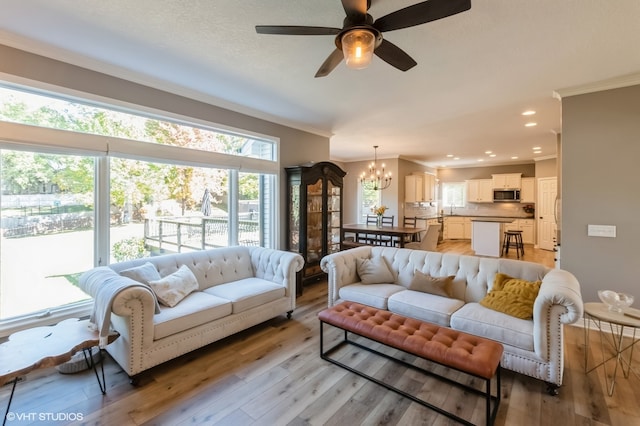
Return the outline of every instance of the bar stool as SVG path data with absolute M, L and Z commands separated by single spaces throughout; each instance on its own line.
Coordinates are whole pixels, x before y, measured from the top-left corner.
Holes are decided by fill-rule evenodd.
M 502 248 L 501 256 L 508 255 L 509 247 L 515 247 L 516 249 L 517 258 L 520 258 L 520 256 L 524 256 L 524 246 L 522 238 L 522 230 L 509 230 L 504 232 L 504 238 Z

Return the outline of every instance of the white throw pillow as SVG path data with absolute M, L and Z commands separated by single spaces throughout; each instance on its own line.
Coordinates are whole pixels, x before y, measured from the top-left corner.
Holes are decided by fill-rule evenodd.
M 148 285 L 150 281 L 156 281 L 161 279 L 161 277 L 155 266 L 151 262 L 146 262 L 145 264 L 132 268 L 121 271 L 120 275 L 130 278 L 134 280 Z
M 394 283 L 395 281 L 394 275 L 389 268 L 384 258 L 380 257 L 375 257 L 370 259 L 366 258 L 356 259 L 356 268 L 358 276 L 363 284 L 390 283 Z
M 160 302 L 164 305 L 171 307 L 175 306 L 191 292 L 198 290 L 198 284 L 197 279 L 191 270 L 186 265 L 182 265 L 176 272 L 158 280 L 148 282 L 156 294 Z
M 151 262 L 146 262 L 145 264 L 135 267 L 124 270 L 119 273 L 122 276 L 127 277 L 145 285 L 150 287 L 149 282 L 162 279 L 155 266 Z M 157 298 L 154 291 L 155 311 L 156 314 L 160 313 L 160 307 L 159 307 Z

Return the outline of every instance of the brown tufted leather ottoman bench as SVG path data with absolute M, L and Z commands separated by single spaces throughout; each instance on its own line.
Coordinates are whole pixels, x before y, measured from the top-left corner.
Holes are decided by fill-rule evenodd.
M 387 311 L 352 302 L 344 302 L 340 304 L 322 311 L 318 315 L 320 322 L 320 350 L 322 358 L 381 385 L 410 399 L 464 424 L 472 425 L 470 422 L 414 396 L 329 357 L 329 354 L 345 344 L 351 344 L 375 353 L 448 382 L 462 387 L 474 393 L 484 395 L 486 399 L 486 425 L 493 424 L 500 402 L 500 362 L 503 351 L 502 345 L 497 342 L 418 320 L 401 316 Z M 375 350 L 348 338 L 348 332 L 355 334 L 436 363 L 465 373 L 485 381 L 486 391 L 465 385 Z M 323 347 L 323 327 L 325 323 L 344 330 L 344 339 L 326 352 Z M 492 396 L 491 383 L 494 376 L 496 377 L 496 394 Z

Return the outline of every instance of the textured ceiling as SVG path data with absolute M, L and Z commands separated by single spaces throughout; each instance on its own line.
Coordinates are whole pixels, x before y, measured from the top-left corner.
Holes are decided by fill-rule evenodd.
M 561 102 L 551 97 L 554 90 L 583 85 L 640 71 L 640 1 L 636 0 L 472 0 L 472 10 L 416 27 L 385 33 L 384 37 L 404 50 L 419 64 L 407 72 L 398 71 L 376 57 L 366 70 L 353 71 L 340 64 L 327 78 L 314 78 L 315 71 L 334 48 L 333 36 L 289 36 L 257 35 L 255 25 L 309 25 L 341 27 L 344 14 L 340 0 L 109 0 L 0 0 L 0 43 L 100 71 L 305 130 L 331 136 L 331 157 L 341 161 L 369 159 L 376 144 L 379 158 L 400 156 L 434 166 L 509 164 L 516 155 L 519 162 L 555 155 L 555 133 L 561 131 Z M 408 0 L 373 0 L 369 13 L 375 18 L 418 2 Z M 519 114 L 526 109 L 535 109 L 537 126 L 525 129 L 526 118 Z M 533 146 L 541 147 L 541 154 L 532 154 Z M 497 155 L 491 159 L 484 153 L 489 149 Z M 446 154 L 458 156 L 460 160 L 447 159 Z

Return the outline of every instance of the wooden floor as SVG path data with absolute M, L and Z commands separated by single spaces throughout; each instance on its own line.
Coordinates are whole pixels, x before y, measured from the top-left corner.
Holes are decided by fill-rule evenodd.
M 39 420 L 42 415 L 60 418 L 79 418 L 81 424 L 120 425 L 177 425 L 186 424 L 254 425 L 443 425 L 456 424 L 447 418 L 327 362 L 319 358 L 319 327 L 316 314 L 327 305 L 326 281 L 306 286 L 291 321 L 282 316 L 150 370 L 137 388 L 130 385 L 127 377 L 111 358 L 105 359 L 108 393 L 102 396 L 91 371 L 64 376 L 51 369 L 31 373 L 18 385 L 11 411 L 17 415 L 30 416 L 31 421 L 14 421 L 6 424 L 48 424 Z M 602 368 L 584 374 L 584 336 L 582 327 L 566 326 L 566 350 L 564 385 L 557 397 L 547 396 L 543 382 L 504 370 L 501 391 L 503 400 L 498 413 L 496 425 L 640 425 L 640 380 L 632 374 L 629 379 L 619 378 L 613 397 L 607 397 Z M 342 356 L 363 369 L 420 395 L 476 423 L 483 424 L 483 404 L 473 395 L 356 348 Z M 0 401 L 6 404 L 11 387 L 0 387 Z M 330 343 L 341 334 L 332 329 L 324 334 Z M 546 258 L 545 252 L 536 254 L 526 247 L 527 256 Z M 599 346 L 594 344 L 589 348 L 593 356 L 600 356 Z M 461 373 L 447 372 L 441 367 L 434 367 L 465 381 Z M 451 249 L 456 243 L 446 243 L 438 249 Z M 47 423 L 61 425 L 66 421 L 53 421 Z M 598 343 L 594 331 L 591 342 Z M 640 367 L 636 361 L 632 364 L 640 372 Z
M 555 263 L 554 258 L 554 252 L 550 251 L 537 249 L 531 244 L 524 244 L 524 255 L 519 259 L 523 260 L 543 264 L 548 267 L 553 268 Z M 442 252 L 450 252 L 467 255 L 475 255 L 475 252 L 471 248 L 470 240 L 446 240 L 437 245 L 437 251 Z M 513 247 L 505 257 L 511 259 L 518 259 L 515 250 Z

